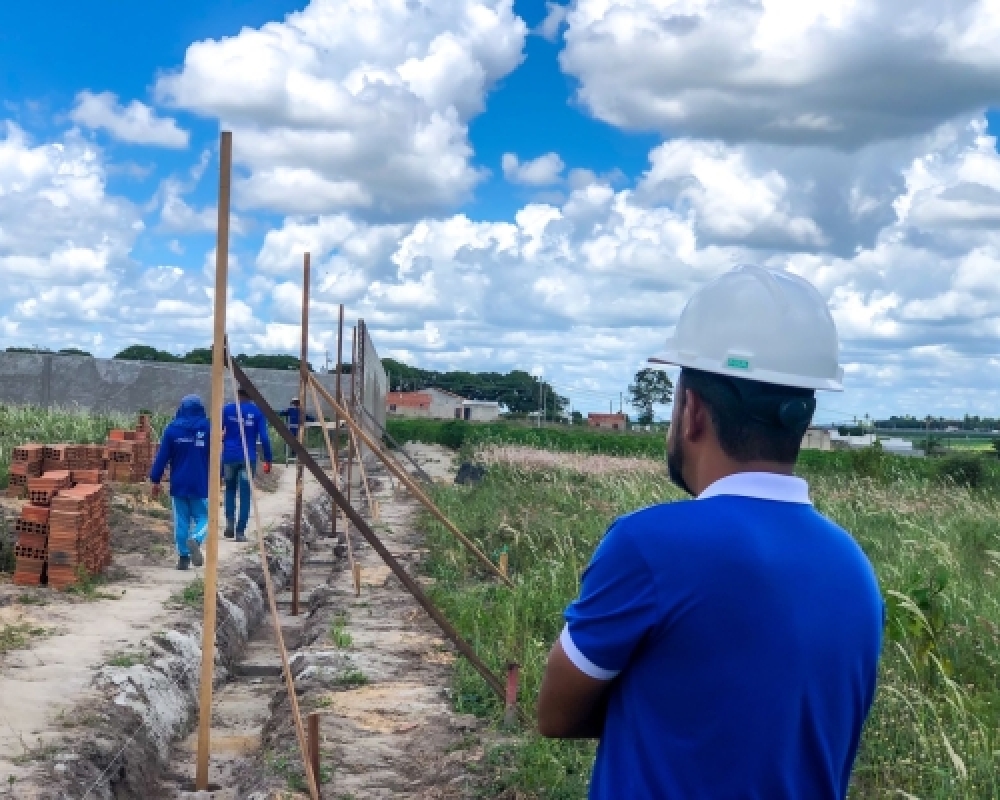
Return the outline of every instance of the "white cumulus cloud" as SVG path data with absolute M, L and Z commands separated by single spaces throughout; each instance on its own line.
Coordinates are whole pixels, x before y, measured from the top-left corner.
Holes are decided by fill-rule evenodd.
M 188 147 L 189 133 L 179 127 L 174 119 L 156 116 L 155 110 L 135 99 L 126 108 L 120 104 L 116 95 L 110 92 L 95 93 L 84 90 L 77 95 L 76 104 L 70 115 L 71 120 L 87 128 L 106 130 L 113 138 L 128 143 L 182 149 Z
M 560 156 L 554 152 L 550 152 L 531 160 L 521 161 L 515 153 L 505 153 L 502 157 L 502 169 L 505 177 L 509 182 L 531 186 L 546 186 L 560 182 L 565 165 Z
M 1000 100 L 1000 16 L 991 0 L 832 0 L 823 3 L 794 0 L 670 0 L 574 0 L 566 16 L 565 48 L 560 57 L 563 70 L 580 80 L 579 99 L 596 117 L 627 129 L 654 129 L 666 134 L 735 141 L 759 141 L 856 147 L 868 142 L 923 133 L 959 114 L 978 111 Z
M 526 28 L 508 0 L 397 0 L 377 4 L 362 0 L 314 0 L 302 11 L 232 37 L 195 43 L 188 48 L 182 68 L 157 80 L 156 97 L 170 105 L 217 118 L 234 132 L 234 159 L 249 169 L 249 176 L 236 185 L 236 198 L 246 206 L 288 213 L 326 213 L 349 209 L 375 216 L 418 214 L 462 201 L 483 175 L 471 163 L 467 124 L 482 109 L 487 90 L 521 62 Z

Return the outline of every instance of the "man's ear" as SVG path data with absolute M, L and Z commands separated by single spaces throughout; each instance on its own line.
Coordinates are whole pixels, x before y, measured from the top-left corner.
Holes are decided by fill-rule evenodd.
M 695 392 L 689 389 L 685 389 L 684 406 L 683 410 L 684 424 L 682 430 L 687 441 L 696 442 L 704 438 L 710 426 L 708 408 L 700 396 Z

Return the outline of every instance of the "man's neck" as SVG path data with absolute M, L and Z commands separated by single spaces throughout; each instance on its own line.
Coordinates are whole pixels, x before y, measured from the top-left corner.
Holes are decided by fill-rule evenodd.
M 789 476 L 794 475 L 794 463 L 789 463 L 761 460 L 740 462 L 723 455 L 720 457 L 711 459 L 700 465 L 696 472 L 695 478 L 691 487 L 697 496 L 717 481 L 734 474 L 753 472 L 771 473 Z

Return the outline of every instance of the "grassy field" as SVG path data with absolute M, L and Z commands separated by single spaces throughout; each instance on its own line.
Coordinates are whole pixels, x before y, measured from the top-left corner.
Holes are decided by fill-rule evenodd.
M 136 424 L 138 416 L 116 413 L 106 414 L 75 410 L 53 409 L 19 406 L 0 406 L 0 487 L 7 487 L 10 462 L 13 448 L 25 443 L 97 443 L 104 442 L 110 429 L 117 428 L 133 429 Z M 153 425 L 157 433 L 161 432 L 170 418 L 162 415 L 154 415 Z
M 953 477 L 903 459 L 876 454 L 852 459 L 850 454 L 810 454 L 799 470 L 811 480 L 815 505 L 852 532 L 876 566 L 889 614 L 877 702 L 867 726 L 853 780 L 852 798 L 1000 798 L 1000 602 L 996 579 L 1000 568 L 1000 509 L 991 489 L 956 486 Z M 578 577 L 609 522 L 617 515 L 650 503 L 680 499 L 663 474 L 592 474 L 493 465 L 480 487 L 437 487 L 434 495 L 445 511 L 495 558 L 506 550 L 518 588 L 513 593 L 488 583 L 443 528 L 426 518 L 435 596 L 449 616 L 497 671 L 511 658 L 523 665 L 522 701 L 531 713 L 548 649 L 563 625 L 561 612 L 578 590 Z M 593 756 L 593 744 L 552 742 L 524 732 L 491 749 L 487 757 L 487 796 L 509 798 L 584 798 Z M 475 674 L 460 660 L 455 673 L 455 702 L 459 709 L 497 719 L 501 710 Z M 989 470 L 978 482 L 992 486 L 996 476 Z

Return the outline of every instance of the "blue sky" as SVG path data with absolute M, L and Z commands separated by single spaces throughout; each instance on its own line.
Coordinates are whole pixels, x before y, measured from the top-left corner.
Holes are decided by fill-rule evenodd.
M 12 289 L 0 305 L 0 345 L 78 346 L 106 356 L 135 341 L 181 351 L 208 341 L 219 125 L 233 129 L 236 145 L 229 333 L 244 351 L 295 351 L 300 252 L 310 249 L 315 266 L 312 348 L 320 354 L 331 348 L 336 303 L 367 320 L 383 353 L 432 369 L 525 369 L 544 374 L 583 408 L 606 409 L 667 334 L 690 292 L 734 264 L 749 261 L 803 274 L 827 297 L 840 331 L 849 391 L 819 404 L 830 419 L 884 413 L 996 413 L 1000 317 L 1000 166 L 993 134 L 1000 82 L 1000 26 L 986 0 L 916 1 L 917 23 L 904 25 L 891 0 L 816 4 L 575 0 L 567 5 L 500 0 L 248 2 L 5 4 L 0 10 L 0 272 Z

